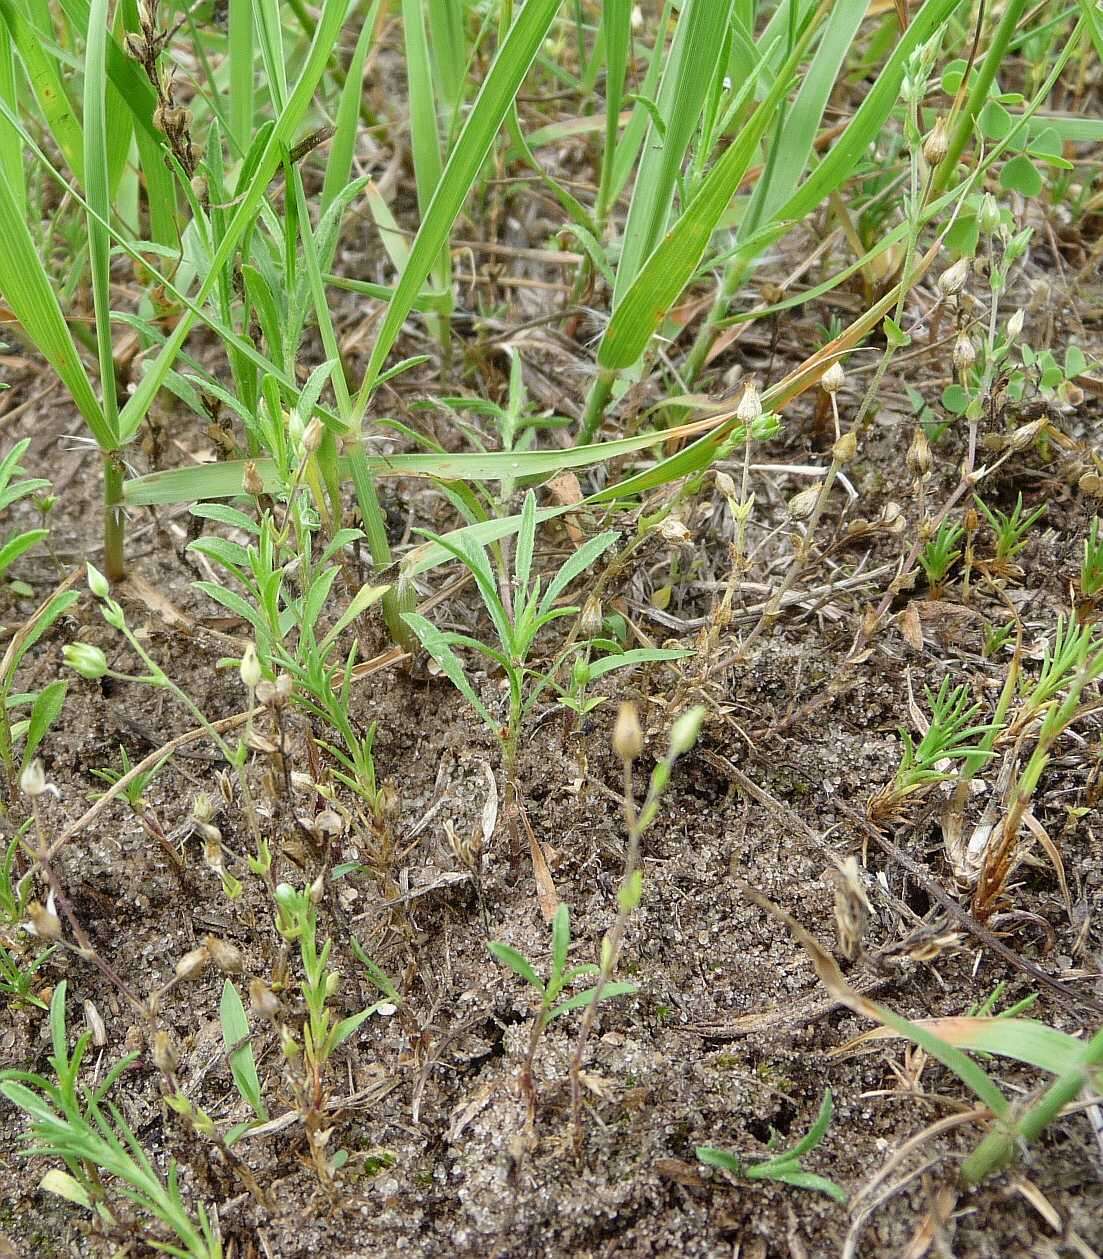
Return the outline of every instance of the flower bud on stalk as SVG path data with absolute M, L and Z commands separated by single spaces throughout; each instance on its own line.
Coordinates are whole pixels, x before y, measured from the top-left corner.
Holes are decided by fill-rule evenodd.
M 634 761 L 641 754 L 643 746 L 643 738 L 636 707 L 629 703 L 622 703 L 619 708 L 612 738 L 613 750 L 621 761 L 627 763 Z

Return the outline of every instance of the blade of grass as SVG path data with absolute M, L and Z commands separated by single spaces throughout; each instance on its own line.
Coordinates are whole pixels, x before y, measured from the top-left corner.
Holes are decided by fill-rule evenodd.
M 253 65 L 254 59 L 253 0 L 229 0 L 228 27 L 229 88 L 229 133 L 240 154 L 247 153 L 251 144 L 255 107 L 254 99 L 255 83 Z
M 703 180 L 692 201 L 640 269 L 635 281 L 625 292 L 606 329 L 597 356 L 601 368 L 622 369 L 632 366 L 643 354 L 659 322 L 675 302 L 696 271 L 720 219 L 736 191 L 779 104 L 787 93 L 791 77 L 815 28 L 811 23 L 776 77 L 770 89 L 732 143 Z M 744 90 L 750 92 L 750 80 Z
M 7 185 L 16 206 L 25 207 L 26 195 L 22 145 L 19 135 L 6 119 L 0 119 L 0 176 Z M 15 53 L 9 28 L 6 22 L 0 22 L 0 96 L 14 112 L 18 107 Z
M 40 32 L 28 18 L 26 10 L 15 0 L 0 0 L 0 17 L 7 25 L 12 41 L 22 62 L 44 120 L 65 160 L 78 182 L 83 182 L 82 139 L 81 128 L 65 89 L 57 63 L 47 50 Z
M 294 88 L 269 135 L 255 169 L 236 206 L 233 217 L 219 242 L 208 271 L 194 299 L 194 307 L 201 307 L 214 290 L 222 270 L 231 259 L 243 235 L 253 224 L 270 179 L 281 162 L 294 133 L 306 112 L 316 86 L 336 45 L 346 8 L 344 0 L 325 0 L 306 59 Z M 121 439 L 128 442 L 137 431 L 197 318 L 197 312 L 189 306 L 120 414 Z
M 659 88 L 657 111 L 666 132 L 661 136 L 652 121 L 639 165 L 625 227 L 613 301 L 614 312 L 667 228 L 678 176 L 715 73 L 724 33 L 730 18 L 732 0 L 684 0 Z
M 28 229 L 23 205 L 16 201 L 12 188 L 6 180 L 0 180 L 0 290 L 29 340 L 50 364 L 68 390 L 101 449 L 111 449 L 114 437 L 64 319 L 50 281 Z M 9 111 L 4 114 L 10 124 L 13 120 Z
M 613 173 L 619 123 L 620 106 L 623 97 L 631 39 L 631 0 L 606 0 L 602 6 L 601 25 L 606 61 L 605 102 L 605 146 L 602 156 L 601 169 L 595 214 L 600 233 L 607 216 L 613 193 Z
M 354 424 L 361 422 L 381 371 L 415 299 L 447 241 L 453 225 L 517 93 L 558 10 L 560 0 L 527 0 L 502 42 L 444 168 L 435 193 L 421 223 L 407 262 L 383 319 L 353 411 Z
M 331 141 L 322 190 L 322 211 L 326 210 L 350 180 L 359 122 L 365 62 L 374 41 L 381 0 L 373 0 L 363 22 L 342 87 L 335 122 L 335 133 Z

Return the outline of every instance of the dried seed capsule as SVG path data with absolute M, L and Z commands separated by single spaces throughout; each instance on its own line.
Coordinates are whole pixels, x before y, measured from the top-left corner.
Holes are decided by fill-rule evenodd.
M 816 483 L 800 491 L 791 498 L 787 505 L 787 511 L 790 518 L 794 520 L 802 520 L 807 518 L 814 510 L 822 488 L 822 483 Z
M 235 945 L 230 942 L 208 934 L 205 938 L 204 945 L 216 967 L 225 974 L 242 974 L 244 967 L 244 960 L 241 952 Z
M 923 156 L 930 166 L 938 166 L 947 156 L 949 146 L 944 120 L 939 116 L 925 141 L 923 147 Z
M 838 392 L 843 386 L 845 382 L 845 372 L 840 362 L 835 361 L 827 370 L 821 379 L 820 384 L 824 391 L 830 395 Z
M 962 290 L 969 276 L 972 261 L 968 258 L 961 258 L 941 273 L 938 279 L 938 287 L 943 296 L 954 296 Z
M 151 1056 L 155 1066 L 163 1075 L 174 1075 L 179 1065 L 179 1054 L 172 1039 L 168 1033 L 162 1030 L 157 1030 L 153 1035 L 151 1047 Z
M 273 1019 L 278 1015 L 280 1008 L 280 1002 L 270 987 L 261 979 L 255 978 L 250 980 L 248 987 L 251 1008 L 258 1016 L 269 1020 Z
M 255 497 L 261 495 L 264 491 L 264 484 L 255 461 L 249 460 L 245 465 L 242 476 L 242 488 L 245 493 Z
M 185 981 L 197 977 L 205 968 L 210 958 L 208 951 L 203 945 L 190 951 L 181 957 L 176 964 L 175 973 L 178 980 Z
M 743 392 L 739 403 L 736 409 L 736 418 L 745 424 L 750 424 L 761 417 L 763 413 L 759 392 L 755 380 L 748 380 L 744 386 Z
M 57 941 L 61 936 L 61 921 L 50 903 L 46 908 L 36 901 L 31 903 L 27 906 L 28 930 L 38 938 Z
M 930 445 L 923 427 L 917 427 L 906 455 L 906 465 L 909 472 L 916 478 L 924 477 L 931 471 L 932 459 Z
M 636 708 L 632 703 L 622 703 L 619 707 L 612 739 L 613 750 L 621 761 L 627 763 L 635 760 L 642 753 L 643 737 Z
M 833 461 L 841 466 L 845 466 L 852 462 L 856 455 L 858 442 L 856 433 L 852 430 L 845 433 L 835 442 L 832 451 Z
M 961 372 L 966 372 L 972 367 L 976 360 L 976 350 L 968 336 L 963 333 L 956 338 L 953 351 L 953 361 L 956 368 Z

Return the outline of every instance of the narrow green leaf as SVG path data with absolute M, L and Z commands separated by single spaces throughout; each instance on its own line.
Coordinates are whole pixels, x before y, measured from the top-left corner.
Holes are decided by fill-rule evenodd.
M 605 369 L 627 369 L 640 359 L 658 325 L 677 300 L 699 266 L 713 234 L 745 174 L 765 132 L 783 98 L 814 28 L 809 27 L 790 55 L 769 90 L 739 134 L 701 182 L 697 192 L 676 223 L 655 248 L 616 307 L 598 350 L 598 364 Z
M 353 413 L 354 422 L 359 423 L 377 383 L 378 377 L 417 295 L 446 244 L 453 224 L 471 189 L 501 125 L 558 11 L 560 0 L 528 0 L 515 18 L 499 49 L 447 161 L 433 197 L 424 214 L 408 260 L 378 332 Z
M 543 993 L 544 985 L 529 961 L 517 950 L 501 941 L 492 941 L 487 944 L 488 950 L 497 961 L 513 970 L 516 974 L 535 988 L 538 992 Z
M 684 0 L 659 89 L 657 109 L 666 132 L 661 136 L 652 121 L 640 161 L 624 231 L 613 304 L 616 312 L 667 228 L 677 178 L 714 77 L 732 7 L 732 0 Z
M 451 648 L 445 635 L 424 617 L 416 613 L 408 612 L 403 614 L 403 620 L 414 633 L 422 645 L 491 731 L 497 731 L 497 724 L 476 693 L 467 678 L 460 661 Z
M 25 769 L 33 759 L 45 735 L 62 710 L 67 690 L 67 682 L 63 680 L 54 680 L 41 690 L 33 703 L 28 725 L 22 760 L 22 768 Z
M 567 999 L 556 1006 L 549 1014 L 549 1021 L 571 1011 L 591 1004 L 597 992 L 597 985 Z M 605 984 L 601 993 L 602 1002 L 622 996 L 633 995 L 638 991 L 638 984 L 616 981 Z
M 29 231 L 24 210 L 6 180 L 0 180 L 0 291 L 31 342 L 49 363 L 66 387 L 101 448 L 107 450 L 113 447 L 113 436 L 63 317 L 51 284 Z M 12 122 L 9 106 L 0 99 L 0 111 Z
M 248 1103 L 260 1120 L 268 1119 L 250 1040 L 250 1028 L 244 1006 L 235 986 L 230 979 L 225 979 L 220 1004 L 220 1016 L 223 1041 L 234 1081 L 242 1098 Z
M 199 309 L 212 294 L 246 231 L 252 228 L 269 182 L 283 158 L 308 107 L 316 87 L 334 50 L 347 7 L 344 0 L 324 0 L 307 57 L 294 88 L 268 136 L 248 184 L 240 194 L 233 216 L 219 242 L 197 294 L 125 406 L 120 417 L 121 437 L 128 442 L 136 433 L 197 319 Z

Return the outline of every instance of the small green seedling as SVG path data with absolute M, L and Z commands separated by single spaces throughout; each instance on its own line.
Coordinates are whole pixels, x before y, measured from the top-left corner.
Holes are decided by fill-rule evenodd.
M 298 1101 L 318 1177 L 325 1184 L 331 1184 L 334 1174 L 348 1161 L 346 1149 L 329 1154 L 326 1148 L 333 1122 L 325 1113 L 325 1071 L 330 1057 L 379 1007 L 379 1002 L 336 1022 L 328 1003 L 340 991 L 341 972 L 327 968 L 333 941 L 327 938 L 319 949 L 316 900 L 320 898 L 323 885 L 320 877 L 313 885 L 301 891 L 284 882 L 275 887 L 276 928 L 286 943 L 298 945 L 304 978 L 299 986 L 308 1011 L 301 1030 L 302 1042 L 298 1042 L 288 1028 L 281 1035 L 281 1050 L 290 1062 L 302 1054 L 303 1076 Z M 248 1065 L 244 1060 L 239 1068 L 250 1092 L 260 1099 L 248 1075 Z M 233 1030 L 241 1030 L 239 1019 Z
M 929 728 L 917 745 L 905 729 L 900 731 L 903 748 L 901 763 L 893 782 L 872 796 L 869 807 L 871 817 L 891 817 L 908 798 L 936 783 L 954 777 L 949 768 L 942 763 L 991 755 L 976 739 L 990 731 L 990 725 L 974 723 L 981 710 L 980 703 L 971 703 L 968 685 L 964 683 L 951 689 L 949 677 L 943 679 L 937 695 L 925 689 L 931 716 Z
M 823 1140 L 831 1121 L 833 1110 L 831 1090 L 826 1088 L 815 1123 L 805 1136 L 791 1150 L 756 1163 L 746 1163 L 739 1155 L 711 1146 L 698 1146 L 695 1152 L 702 1163 L 746 1180 L 770 1180 L 822 1193 L 845 1205 L 848 1195 L 837 1183 L 820 1175 L 802 1170 L 801 1158 L 816 1148 Z
M 163 1182 L 118 1107 L 104 1099 L 138 1054 L 129 1054 L 107 1072 L 92 1090 L 79 1084 L 81 1065 L 92 1038 L 88 1031 L 79 1038 L 70 1056 L 65 1021 L 66 980 L 60 981 L 48 1007 L 53 1052 L 49 1059 L 57 1083 L 37 1073 L 15 1070 L 0 1071 L 0 1093 L 30 1117 L 27 1154 L 62 1160 L 68 1171 L 53 1167 L 43 1178 L 42 1187 L 94 1213 L 111 1229 L 129 1217 L 135 1208 L 155 1220 L 174 1237 L 171 1246 L 162 1243 L 160 1248 L 187 1259 L 222 1259 L 222 1244 L 201 1203 L 197 1206 L 198 1220 L 194 1219 L 183 1201 L 175 1162 L 168 1160 L 167 1178 Z
M 585 541 L 565 562 L 543 590 L 541 580 L 532 573 L 536 528 L 536 499 L 531 489 L 525 496 L 512 573 L 495 576 L 485 547 L 460 533 L 451 539 L 425 534 L 456 557 L 471 572 L 497 635 L 497 645 L 488 644 L 462 633 L 441 631 L 420 613 L 405 613 L 405 620 L 423 646 L 499 741 L 509 790 L 515 794 L 518 743 L 524 718 L 550 683 L 561 662 L 557 660 L 547 675 L 536 674 L 535 684 L 528 683 L 535 671 L 527 663 L 539 632 L 559 618 L 576 614 L 579 608 L 557 606 L 557 600 L 577 577 L 593 566 L 618 538 L 617 532 L 609 529 Z M 509 710 L 504 724 L 495 718 L 480 698 L 455 651 L 456 646 L 472 649 L 505 672 L 509 690 Z
M 147 808 L 146 793 L 153 780 L 168 761 L 169 755 L 167 754 L 147 770 L 134 776 L 125 786 L 121 793 L 126 802 L 135 813 L 141 814 Z M 133 768 L 125 747 L 120 744 L 119 748 L 121 768 L 117 770 L 107 767 L 92 770 L 92 775 L 111 786 L 127 776 Z M 92 799 L 100 799 L 104 793 L 94 793 Z
M 0 945 L 0 995 L 12 1003 L 33 1006 L 46 1010 L 46 1003 L 34 992 L 35 974 L 55 950 L 51 947 L 27 960 Z
M 1091 523 L 1088 535 L 1084 542 L 1084 549 L 1079 582 L 1081 594 L 1085 599 L 1094 600 L 1103 589 L 1103 531 L 1099 517 L 1094 517 Z
M 576 660 L 571 670 L 569 686 L 565 688 L 556 686 L 560 693 L 559 703 L 580 718 L 592 712 L 607 700 L 608 696 L 588 694 L 589 687 L 602 677 L 610 673 L 642 664 L 677 660 L 692 655 L 692 651 L 652 648 L 634 648 L 622 652 L 612 640 L 598 639 L 582 645 L 582 653 Z M 609 652 L 594 659 L 589 658 L 593 650 Z
M 1014 633 L 1015 625 L 1014 621 L 1009 621 L 1000 626 L 986 623 L 982 651 L 982 655 L 987 659 L 992 659 L 999 653 Z
M 953 563 L 962 555 L 958 544 L 964 533 L 962 526 L 946 520 L 941 524 L 936 532 L 927 542 L 920 553 L 920 562 L 927 577 L 932 598 L 938 597 L 941 593 L 945 580 Z
M 41 478 L 20 480 L 24 473 L 18 463 L 30 444 L 29 437 L 17 443 L 0 462 L 0 511 L 4 511 L 14 503 L 30 495 L 38 495 L 50 488 L 50 481 Z M 48 530 L 43 527 L 18 533 L 7 539 L 0 546 L 0 581 L 3 581 L 11 565 L 22 555 L 48 536 Z M 16 592 L 22 595 L 31 593 L 29 588 L 20 583 Z
M 530 1124 L 535 1116 L 535 1092 L 532 1075 L 533 1062 L 542 1036 L 549 1023 L 564 1014 L 592 1003 L 596 997 L 602 1001 L 637 992 L 637 985 L 626 982 L 611 982 L 604 985 L 599 993 L 595 986 L 560 1000 L 564 990 L 580 977 L 600 974 L 598 965 L 586 963 L 567 968 L 570 939 L 569 910 L 565 903 L 560 903 L 553 918 L 551 934 L 551 969 L 546 982 L 541 979 L 532 963 L 517 950 L 501 941 L 488 942 L 488 949 L 495 960 L 511 969 L 535 989 L 540 998 L 540 1004 L 533 1021 L 526 1055 L 520 1077 L 522 1091 L 528 1103 Z
M 1011 514 L 1006 514 L 997 509 L 990 509 L 979 496 L 974 496 L 974 501 L 995 535 L 996 542 L 995 565 L 997 571 L 1006 569 L 1027 544 L 1027 535 L 1032 526 L 1044 515 L 1047 505 L 1043 503 L 1024 517 L 1021 491 Z
M 29 869 L 20 876 L 18 869 L 21 840 L 32 824 L 32 819 L 27 819 L 0 855 L 0 926 L 14 925 L 25 920 L 27 907 L 33 895 L 33 874 Z

